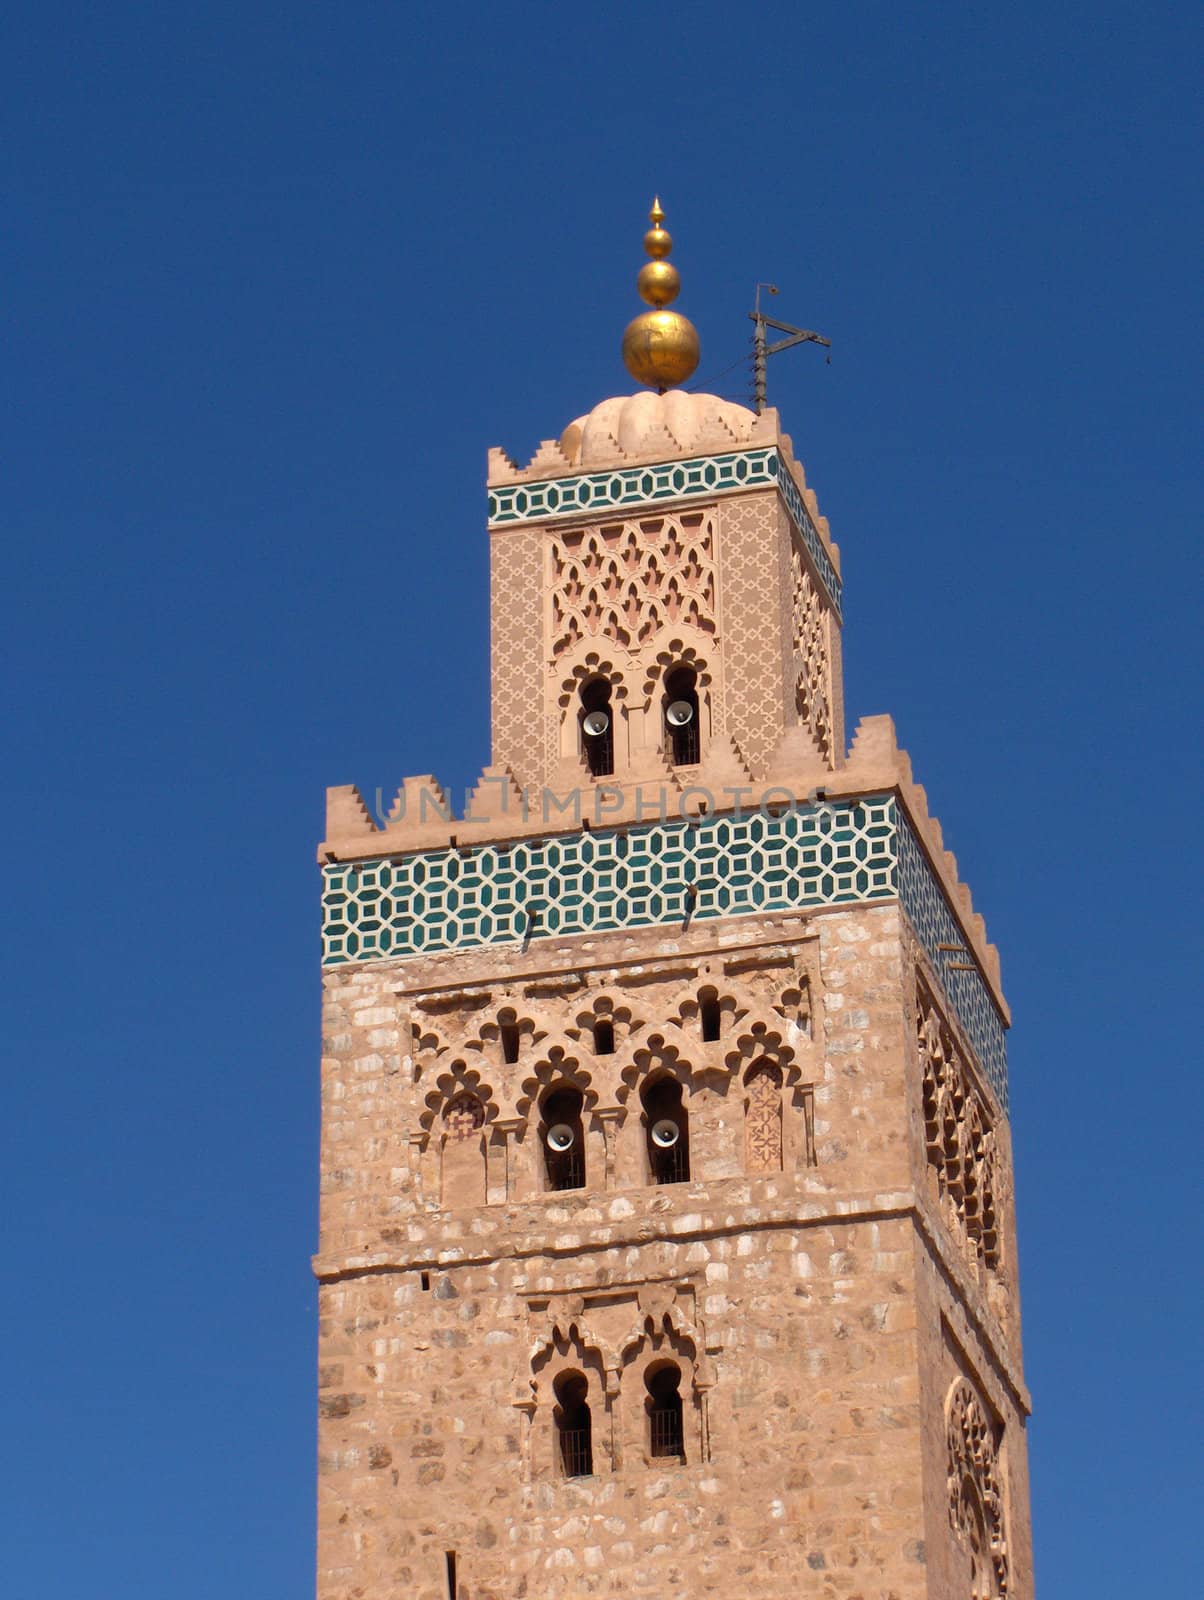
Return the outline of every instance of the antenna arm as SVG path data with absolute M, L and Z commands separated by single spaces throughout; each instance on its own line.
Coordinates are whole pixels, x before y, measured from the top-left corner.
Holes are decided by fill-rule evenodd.
M 773 354 L 803 342 L 812 342 L 831 349 L 831 341 L 815 332 L 807 330 L 792 330 L 792 337 L 778 341 L 767 347 L 766 354 Z M 776 327 L 781 324 L 771 324 Z
M 796 335 L 806 339 L 819 340 L 822 336 L 759 313 L 747 313 L 750 319 L 789 334 Z

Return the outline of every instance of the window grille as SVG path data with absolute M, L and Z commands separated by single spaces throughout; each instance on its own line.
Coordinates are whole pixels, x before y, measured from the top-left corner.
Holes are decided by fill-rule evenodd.
M 656 1458 L 684 1458 L 684 1446 L 681 1407 L 679 1400 L 676 1406 L 658 1406 L 650 1411 L 650 1454 Z
M 591 1428 L 587 1426 L 570 1428 L 562 1426 L 559 1430 L 560 1453 L 563 1473 L 566 1478 L 576 1478 L 589 1476 L 593 1474 Z
M 645 1380 L 648 1394 L 649 1452 L 652 1458 L 684 1460 L 683 1410 L 680 1389 L 682 1378 L 681 1370 L 676 1364 L 670 1363 L 651 1370 Z
M 562 1190 L 579 1189 L 585 1187 L 585 1157 L 582 1118 L 583 1101 L 580 1092 L 567 1086 L 549 1092 L 540 1106 L 543 1120 L 541 1135 L 544 1151 L 546 1186 L 548 1190 Z M 566 1132 L 571 1139 L 566 1148 L 557 1147 Z M 558 1141 L 555 1147 L 551 1141 L 554 1135 Z
M 672 1148 L 662 1149 L 654 1146 L 652 1156 L 654 1172 L 654 1181 L 658 1184 L 668 1184 L 688 1181 L 690 1176 L 687 1145 L 683 1136 Z
M 641 1095 L 645 1117 L 645 1134 L 648 1168 L 652 1182 L 659 1184 L 686 1182 L 690 1177 L 689 1148 L 689 1121 L 682 1102 L 682 1089 L 680 1083 L 670 1077 L 662 1077 L 647 1085 Z M 677 1138 L 671 1144 L 665 1141 L 663 1133 L 676 1128 Z M 666 1125 L 658 1133 L 658 1124 Z
M 581 1138 L 580 1134 L 569 1151 L 561 1153 L 547 1151 L 547 1170 L 548 1188 L 553 1191 L 579 1189 L 585 1186 L 584 1158 Z
M 686 766 L 697 765 L 700 761 L 700 741 L 697 715 L 694 719 L 684 726 L 671 729 L 672 754 L 672 763 L 676 766 Z

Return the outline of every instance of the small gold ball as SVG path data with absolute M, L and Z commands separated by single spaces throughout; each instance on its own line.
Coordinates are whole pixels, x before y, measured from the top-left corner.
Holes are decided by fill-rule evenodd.
M 647 255 L 655 259 L 663 259 L 670 254 L 672 246 L 672 238 L 666 230 L 658 226 L 647 231 L 644 237 L 644 247 Z
M 629 373 L 639 382 L 655 388 L 667 388 L 682 383 L 692 375 L 699 363 L 700 349 L 698 334 L 691 322 L 677 311 L 655 310 L 638 315 L 626 328 L 622 342 L 623 359 Z
M 647 304 L 660 307 L 670 304 L 680 292 L 680 276 L 677 270 L 670 262 L 660 260 L 646 262 L 638 274 L 637 286 L 640 296 Z

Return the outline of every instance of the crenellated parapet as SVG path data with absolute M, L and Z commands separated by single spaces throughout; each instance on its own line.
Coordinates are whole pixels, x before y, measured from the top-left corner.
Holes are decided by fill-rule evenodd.
M 888 716 L 863 720 L 844 765 L 830 769 L 798 727 L 785 734 L 766 772 L 754 780 L 734 745 L 719 746 L 687 782 L 667 764 L 627 783 L 591 782 L 583 772 L 577 785 L 530 794 L 503 768 L 486 768 L 458 814 L 444 789 L 430 776 L 405 780 L 380 826 L 353 785 L 328 791 L 328 836 L 319 854 L 327 870 L 325 960 L 334 965 L 639 926 L 690 924 L 715 918 L 900 900 L 996 1094 L 1006 1106 L 1005 1029 L 1011 1019 L 1001 990 L 999 959 L 919 784 Z
M 955 855 L 945 847 L 940 821 L 929 810 L 926 789 L 914 781 L 909 754 L 899 746 L 893 719 L 881 714 L 859 722 L 845 763 L 839 769 L 828 766 L 803 726 L 788 730 L 764 771 L 752 775 L 733 740 L 716 741 L 702 764 L 684 779 L 662 758 L 633 780 L 592 780 L 582 763 L 572 775 L 574 781 L 547 791 L 522 790 L 508 768 L 487 766 L 459 808 L 432 774 L 403 779 L 382 823 L 376 820 L 357 785 L 328 788 L 325 838 L 317 851 L 319 863 L 369 859 L 552 834 L 613 828 L 655 820 L 687 820 L 733 812 L 768 814 L 791 803 L 813 802 L 819 793 L 833 800 L 892 790 L 899 795 L 925 856 L 969 941 L 967 948 L 983 968 L 1004 1011 L 998 950 L 987 939 L 984 918 L 974 910 L 970 888 L 961 880 Z

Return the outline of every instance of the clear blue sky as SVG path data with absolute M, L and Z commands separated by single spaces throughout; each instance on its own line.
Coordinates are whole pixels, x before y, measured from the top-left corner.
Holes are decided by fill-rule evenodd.
M 558 4 L 18 3 L 3 26 L 6 626 L 7 951 L 3 1504 L 5 1588 L 37 1600 L 295 1600 L 311 1592 L 318 1010 L 316 845 L 326 783 L 390 784 L 432 769 L 460 790 L 488 759 L 484 454 L 496 442 L 522 455 L 602 397 L 630 388 L 618 357 L 651 192 L 663 194 L 707 377 L 741 357 L 754 281 L 777 281 L 781 316 L 832 336 L 833 364 L 806 348 L 772 364 L 771 387 L 845 556 L 847 698 L 852 716 L 890 710 L 999 946 L 1016 1023 L 1011 1044 L 1038 1586 L 1059 1600 L 1195 1593 L 1199 1574 L 1200 1120 L 1198 486 L 1190 474 L 1202 232 L 1189 115 L 1201 37 L 1183 3 L 813 4 L 568 7 Z

